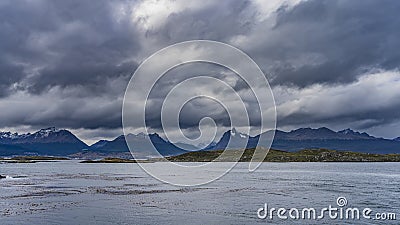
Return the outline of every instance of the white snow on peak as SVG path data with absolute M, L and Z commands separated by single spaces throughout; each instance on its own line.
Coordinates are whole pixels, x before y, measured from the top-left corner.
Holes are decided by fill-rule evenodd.
M 236 135 L 237 131 L 234 127 L 231 131 L 231 135 L 234 136 Z
M 344 130 L 341 132 L 344 134 L 354 133 L 354 131 L 348 128 Z
M 19 137 L 20 135 L 18 133 L 4 132 L 0 132 L 0 137 L 2 138 L 15 139 Z
M 49 127 L 51 128 L 42 129 L 38 132 L 58 132 L 61 130 L 55 127 Z
M 234 136 L 238 134 L 240 137 L 241 138 L 247 138 L 248 136 L 248 135 L 241 133 L 234 128 L 231 130 L 231 136 Z
M 39 136 L 40 137 L 48 137 L 50 134 L 60 132 L 58 131 L 62 131 L 61 130 L 54 127 L 49 127 L 51 128 L 42 129 L 37 132 L 35 138 Z

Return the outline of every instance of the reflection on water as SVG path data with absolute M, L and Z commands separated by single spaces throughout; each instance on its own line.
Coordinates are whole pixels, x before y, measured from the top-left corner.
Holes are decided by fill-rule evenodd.
M 191 188 L 183 188 L 162 183 L 149 176 L 134 164 L 81 164 L 76 161 L 27 164 L 0 164 L 0 174 L 7 175 L 6 179 L 0 179 L 0 224 L 183 224 L 255 224 L 272 222 L 258 219 L 255 211 L 266 203 L 279 207 L 291 208 L 312 207 L 318 208 L 335 204 L 337 196 L 345 196 L 351 205 L 381 211 L 400 212 L 400 163 L 264 163 L 260 169 L 252 173 L 248 173 L 248 163 L 241 163 L 227 175 L 213 183 Z M 379 224 L 378 221 L 340 221 L 340 223 L 357 224 Z M 338 221 L 326 219 L 314 223 L 323 224 L 337 224 Z M 276 219 L 274 223 L 285 224 L 289 221 Z M 291 221 L 291 223 L 310 224 L 309 221 Z M 153 166 L 164 166 L 161 162 Z M 197 179 L 195 173 L 192 179 Z

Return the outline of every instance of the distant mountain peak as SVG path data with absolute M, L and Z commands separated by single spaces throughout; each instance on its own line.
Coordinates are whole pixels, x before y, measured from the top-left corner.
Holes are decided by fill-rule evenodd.
M 153 134 L 149 134 L 149 136 L 157 137 L 161 138 L 159 134 L 157 133 L 151 133 Z
M 319 127 L 321 128 L 317 128 L 316 130 L 323 131 L 334 132 L 334 131 L 326 127 Z
M 147 135 L 145 133 L 141 132 L 139 133 L 135 136 L 142 137 L 146 137 Z
M 299 128 L 291 131 L 288 133 L 293 132 L 298 132 L 302 131 L 300 132 L 316 131 L 323 131 L 334 132 L 334 131 L 326 127 L 314 128 L 309 127 L 305 128 Z
M 233 137 L 247 138 L 249 136 L 246 134 L 244 134 L 240 132 L 235 128 L 232 128 L 232 130 L 228 130 L 228 131 L 224 133 Z
M 48 137 L 49 135 L 63 131 L 67 131 L 66 130 L 62 130 L 55 127 L 51 127 L 47 128 L 41 129 L 35 133 L 33 134 L 37 137 Z
M 357 132 L 349 128 L 339 131 L 337 132 L 339 133 L 348 135 L 346 134 L 360 134 L 360 132 Z
M 47 127 L 49 128 L 40 129 L 39 132 L 58 132 L 61 130 L 55 127 Z
M 19 134 L 18 133 L 4 132 L 0 132 L 0 138 L 8 138 L 13 139 L 19 137 Z
M 339 134 L 345 135 L 348 136 L 363 138 L 372 138 L 374 137 L 368 134 L 369 133 L 364 132 L 360 133 L 362 132 L 355 131 L 349 128 L 336 132 Z
M 4 132 L 0 133 L 0 144 L 20 147 L 25 150 L 21 150 L 19 152 L 5 151 L 4 155 L 24 154 L 24 151 L 35 154 L 54 155 L 64 155 L 68 153 L 74 153 L 82 150 L 88 147 L 88 146 L 73 134 L 67 130 L 59 129 L 55 127 L 51 127 L 42 129 L 34 133 L 21 134 L 8 132 Z
M 238 132 L 237 132 L 236 128 L 234 128 L 230 131 L 231 135 L 235 136 Z
M 231 148 L 235 148 L 239 146 L 241 147 L 246 146 L 246 139 L 248 141 L 247 142 L 254 137 L 250 137 L 249 135 L 239 132 L 236 128 L 232 128 L 232 130 L 229 130 L 223 133 L 222 137 L 216 142 L 211 144 L 204 148 L 207 150 L 212 149 L 218 149 L 218 150 L 227 148 L 227 147 Z M 229 147 L 228 145 L 229 142 Z
M 108 143 L 110 141 L 104 140 L 100 140 L 90 146 L 90 148 L 96 149 L 102 147 Z
M 186 152 L 168 141 L 163 139 L 159 134 L 155 133 L 149 134 L 147 135 L 143 133 L 135 134 L 130 133 L 125 135 L 121 135 L 115 139 L 111 141 L 97 142 L 88 149 L 96 152 L 109 153 L 114 153 L 129 152 L 130 150 L 129 148 L 133 148 L 135 156 L 139 155 L 143 157 L 153 157 L 153 146 L 158 150 L 160 154 L 165 156 L 174 155 L 185 153 Z M 197 149 L 196 147 L 185 144 L 186 147 L 190 147 L 187 149 Z M 129 143 L 129 147 L 128 147 L 127 142 Z

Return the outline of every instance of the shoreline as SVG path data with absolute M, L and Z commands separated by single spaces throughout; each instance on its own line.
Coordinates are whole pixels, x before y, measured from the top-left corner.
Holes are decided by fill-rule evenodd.
M 18 156 L 10 158 L 0 158 L 0 163 L 26 163 L 49 162 L 55 162 L 67 160 L 83 160 L 79 162 L 81 163 L 148 163 L 161 162 L 166 160 L 174 162 L 236 162 L 250 162 L 251 159 L 254 153 L 254 149 L 246 149 L 240 159 L 236 160 L 242 151 L 236 150 L 228 150 L 228 154 L 224 154 L 224 158 L 217 158 L 222 154 L 223 150 L 215 151 L 206 151 L 190 152 L 175 156 L 166 157 L 165 159 L 161 158 L 156 158 L 145 160 L 139 160 L 114 157 L 106 157 L 99 159 L 84 159 L 64 157 L 38 156 Z M 293 152 L 277 150 L 270 150 L 263 162 L 334 162 L 400 162 L 400 154 L 377 154 L 356 152 L 321 149 L 309 149 Z

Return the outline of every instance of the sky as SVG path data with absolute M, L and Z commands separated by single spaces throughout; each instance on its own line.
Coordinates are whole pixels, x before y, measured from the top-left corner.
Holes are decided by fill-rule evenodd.
M 126 87 L 135 69 L 149 56 L 160 49 L 179 42 L 200 39 L 220 41 L 235 46 L 249 55 L 260 67 L 269 81 L 276 101 L 277 127 L 283 130 L 289 130 L 301 127 L 328 127 L 335 130 L 350 128 L 366 132 L 379 137 L 392 138 L 400 136 L 400 15 L 400 0 L 345 0 L 230 1 L 196 0 L 168 1 L 164 0 L 131 1 L 79 0 L 62 1 L 42 0 L 2 0 L 0 7 L 0 130 L 24 133 L 52 126 L 68 129 L 89 144 L 101 139 L 112 139 L 122 133 L 122 103 Z M 168 72 L 150 98 L 156 102 L 162 98 L 169 86 L 187 77 L 200 74 L 214 76 L 234 85 L 242 93 L 249 91 L 232 72 L 214 65 L 193 64 Z M 182 115 L 182 127 L 188 136 L 197 136 L 199 122 L 203 116 L 211 116 L 222 130 L 229 127 L 224 111 L 211 101 L 201 100 L 187 106 Z M 149 121 L 149 127 L 156 132 L 160 132 L 159 118 L 155 114 Z M 149 112 L 156 112 L 160 105 L 155 103 Z M 252 99 L 245 102 L 251 108 Z M 140 128 L 131 128 L 139 132 Z

